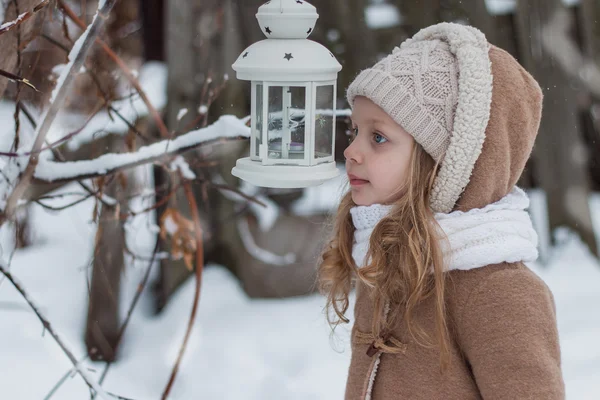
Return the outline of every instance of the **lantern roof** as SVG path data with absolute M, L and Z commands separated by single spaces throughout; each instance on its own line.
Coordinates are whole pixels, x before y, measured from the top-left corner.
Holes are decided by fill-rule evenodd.
M 333 54 L 324 46 L 306 38 L 312 33 L 318 17 L 315 7 L 303 0 L 271 0 L 261 6 L 256 15 L 261 29 L 267 38 L 252 45 L 245 49 L 232 66 L 237 74 L 237 78 L 242 80 L 273 81 L 324 81 L 337 79 L 337 74 L 342 68 Z

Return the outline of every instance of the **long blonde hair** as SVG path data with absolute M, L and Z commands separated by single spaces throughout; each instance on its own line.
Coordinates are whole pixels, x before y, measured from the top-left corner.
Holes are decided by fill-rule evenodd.
M 333 329 L 341 323 L 349 323 L 345 315 L 349 306 L 349 295 L 356 277 L 373 289 L 374 314 L 372 324 L 372 333 L 376 337 L 389 333 L 402 316 L 411 335 L 420 345 L 431 348 L 437 343 L 440 351 L 440 364 L 443 370 L 449 355 L 449 337 L 444 298 L 445 284 L 443 257 L 440 240 L 444 240 L 436 226 L 436 222 L 429 204 L 429 197 L 439 165 L 416 142 L 411 157 L 407 181 L 401 189 L 403 193 L 393 205 L 392 211 L 376 225 L 370 237 L 368 258 L 371 262 L 359 270 L 352 259 L 352 248 L 354 228 L 349 210 L 355 206 L 349 191 L 341 200 L 333 225 L 332 237 L 324 248 L 319 265 L 318 274 L 320 291 L 327 296 L 327 320 Z M 417 305 L 430 296 L 434 297 L 436 330 L 435 341 L 431 334 L 413 322 L 413 313 Z M 393 312 L 385 319 L 383 310 L 386 303 L 391 305 L 404 307 L 403 315 Z

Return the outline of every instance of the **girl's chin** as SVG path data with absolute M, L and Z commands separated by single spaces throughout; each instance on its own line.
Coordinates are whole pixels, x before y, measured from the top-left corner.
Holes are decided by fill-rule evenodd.
M 354 203 L 358 206 L 369 206 L 376 203 L 371 200 L 366 198 L 366 196 L 353 192 L 352 195 L 352 199 Z

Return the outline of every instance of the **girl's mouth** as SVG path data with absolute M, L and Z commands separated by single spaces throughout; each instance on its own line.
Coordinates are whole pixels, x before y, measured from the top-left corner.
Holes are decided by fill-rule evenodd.
M 351 179 L 350 182 L 351 186 L 358 186 L 363 185 L 368 183 L 370 181 L 358 179 Z
M 349 177 L 349 181 L 351 186 L 360 186 L 369 183 L 369 181 L 367 180 L 362 179 L 358 178 L 355 176 L 350 174 L 348 177 Z

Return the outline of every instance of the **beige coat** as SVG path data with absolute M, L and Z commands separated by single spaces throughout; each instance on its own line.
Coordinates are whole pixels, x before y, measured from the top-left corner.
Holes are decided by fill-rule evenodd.
M 563 399 L 564 395 L 555 307 L 552 294 L 543 281 L 521 263 L 503 263 L 466 271 L 454 270 L 447 273 L 448 280 L 446 298 L 451 338 L 451 357 L 449 369 L 441 375 L 438 350 L 425 348 L 414 342 L 402 321 L 393 329 L 392 336 L 402 344 L 403 352 L 399 354 L 382 353 L 371 395 L 373 400 L 402 399 Z M 489 53 L 492 64 L 493 82 L 492 107 L 482 152 L 477 161 L 469 183 L 454 209 L 464 211 L 485 206 L 505 196 L 517 182 L 530 155 L 540 122 L 542 102 L 542 93 L 537 83 L 508 53 L 492 45 Z M 370 333 L 373 310 L 368 287 L 358 282 L 355 309 L 355 323 L 352 330 L 352 355 L 345 396 L 346 400 L 364 400 L 377 349 L 368 350 L 374 345 L 364 340 Z M 434 307 L 431 299 L 419 305 L 414 314 L 416 323 L 434 333 Z

